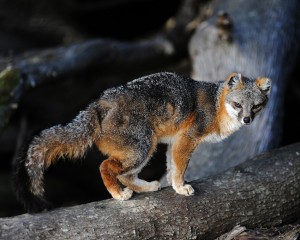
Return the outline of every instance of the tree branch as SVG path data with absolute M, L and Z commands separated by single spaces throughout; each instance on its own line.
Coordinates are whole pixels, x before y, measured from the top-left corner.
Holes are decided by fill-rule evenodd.
M 217 176 L 191 182 L 196 191 L 195 196 L 189 197 L 178 195 L 169 187 L 155 193 L 141 194 L 136 194 L 131 201 L 123 201 L 109 200 L 66 208 L 57 209 L 52 211 L 34 215 L 26 214 L 10 218 L 0 219 L 0 239 L 34 239 L 38 238 L 53 239 L 115 239 L 119 238 L 126 239 L 150 239 L 154 238 L 191 239 L 197 238 L 206 239 L 212 239 L 230 230 L 237 225 L 244 226 L 248 228 L 269 227 L 291 222 L 299 218 L 300 210 L 300 150 L 300 144 L 296 144 L 267 153 L 262 154 L 248 161 Z

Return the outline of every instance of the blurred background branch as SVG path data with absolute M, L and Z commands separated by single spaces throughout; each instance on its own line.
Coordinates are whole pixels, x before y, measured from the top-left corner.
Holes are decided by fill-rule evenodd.
M 182 3 L 176 16 L 168 21 L 170 22 L 164 28 L 153 36 L 143 40 L 135 41 L 122 41 L 110 39 L 100 39 L 88 40 L 44 50 L 38 50 L 26 52 L 13 57 L 2 58 L 0 64 L 1 73 L 0 78 L 0 82 L 3 89 L 2 94 L 6 101 L 1 103 L 2 111 L 0 109 L 0 132 L 7 122 L 12 111 L 16 109 L 18 100 L 27 87 L 35 87 L 46 82 L 69 77 L 85 71 L 91 71 L 95 69 L 108 73 L 114 73 L 116 69 L 120 72 L 133 71 L 139 72 L 157 68 L 160 66 L 171 64 L 187 56 L 187 43 L 193 31 L 186 26 L 198 15 L 197 0 L 190 0 Z M 55 29 L 49 29 L 39 28 L 39 25 L 33 29 L 25 24 L 26 29 L 34 36 L 39 30 L 43 33 L 51 34 Z M 100 4 L 87 4 L 82 11 L 88 11 L 92 6 L 99 7 L 108 7 L 104 2 Z M 52 17 L 49 19 L 44 19 L 44 23 L 50 21 L 51 24 L 43 23 L 46 27 L 49 25 L 53 27 Z M 22 30 L 14 24 L 11 28 L 16 28 L 21 31 Z M 75 3 L 74 11 L 78 11 L 78 7 Z M 204 11 L 201 12 L 202 19 L 205 16 Z M 6 16 L 9 20 L 10 15 Z

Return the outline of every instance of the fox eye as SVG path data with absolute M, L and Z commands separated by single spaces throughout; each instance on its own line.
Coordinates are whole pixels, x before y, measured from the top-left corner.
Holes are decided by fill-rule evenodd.
M 262 106 L 262 104 L 256 104 L 258 105 L 254 105 L 252 108 L 252 110 L 256 111 L 259 110 Z
M 241 104 L 237 102 L 233 102 L 233 105 L 237 108 L 242 108 Z

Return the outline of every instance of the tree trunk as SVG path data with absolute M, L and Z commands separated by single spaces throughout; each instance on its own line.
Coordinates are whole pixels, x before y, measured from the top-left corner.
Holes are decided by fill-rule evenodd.
M 0 239 L 138 239 L 212 239 L 230 230 L 238 224 L 249 228 L 274 226 L 295 221 L 300 216 L 300 143 L 267 153 L 262 154 L 248 161 L 217 176 L 192 182 L 196 192 L 195 196 L 187 197 L 176 194 L 170 187 L 154 193 L 142 194 L 136 194 L 132 200 L 126 201 L 109 200 L 71 207 L 58 209 L 52 211 L 34 215 L 26 214 L 10 218 L 0 219 Z
M 250 127 L 245 127 L 224 141 L 216 144 L 202 144 L 194 154 L 187 169 L 186 180 L 191 180 L 217 173 L 242 162 L 261 152 L 279 146 L 283 111 L 283 104 L 285 93 L 285 87 L 295 66 L 298 54 L 300 37 L 299 30 L 300 19 L 299 14 L 300 1 L 294 0 L 288 1 L 280 0 L 267 0 L 258 2 L 253 0 L 217 0 L 213 6 L 213 14 L 208 20 L 200 25 L 192 37 L 189 47 L 193 68 L 192 78 L 204 80 L 215 81 L 222 79 L 231 72 L 240 72 L 249 77 L 266 76 L 272 78 L 272 91 L 267 109 L 254 120 Z

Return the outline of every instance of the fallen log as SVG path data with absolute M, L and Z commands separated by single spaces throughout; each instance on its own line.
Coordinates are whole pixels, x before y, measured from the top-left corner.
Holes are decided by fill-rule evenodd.
M 250 160 L 219 175 L 191 182 L 197 193 L 191 197 L 182 196 L 177 194 L 169 187 L 155 193 L 137 194 L 129 201 L 108 200 L 59 209 L 34 215 L 26 214 L 14 217 L 0 219 L 0 239 L 133 239 L 213 239 L 239 225 L 247 228 L 270 227 L 292 222 L 300 218 L 300 143 L 262 154 Z

